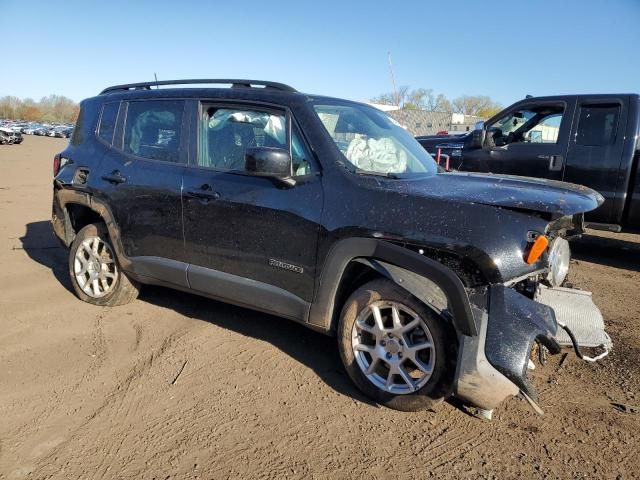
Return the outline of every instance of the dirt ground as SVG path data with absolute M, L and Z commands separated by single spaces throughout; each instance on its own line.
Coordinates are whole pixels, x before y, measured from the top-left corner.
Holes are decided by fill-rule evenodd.
M 524 401 L 510 400 L 495 411 L 493 422 L 477 419 L 455 400 L 441 404 L 435 412 L 403 413 L 372 405 L 355 390 L 341 367 L 334 340 L 287 321 L 186 294 L 149 286 L 135 303 L 117 308 L 93 307 L 73 296 L 66 270 L 66 252 L 56 243 L 50 230 L 52 156 L 65 146 L 66 140 L 27 136 L 22 146 L 0 146 L 0 466 L 0 478 L 143 478 L 147 479 L 218 478 L 585 478 L 639 478 L 640 410 L 619 411 L 613 404 L 640 407 L 640 236 L 590 234 L 573 245 L 575 257 L 570 278 L 576 286 L 593 291 L 616 347 L 608 359 L 596 365 L 583 363 L 570 354 L 553 357 L 534 373 L 545 417 L 535 415 Z

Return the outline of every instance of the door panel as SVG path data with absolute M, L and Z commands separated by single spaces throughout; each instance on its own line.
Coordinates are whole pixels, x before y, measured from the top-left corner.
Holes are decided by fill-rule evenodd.
M 628 113 L 625 98 L 615 99 L 610 98 L 602 99 L 585 97 L 580 99 L 575 115 L 573 132 L 566 161 L 564 181 L 585 185 L 597 191 L 605 197 L 605 203 L 593 212 L 589 212 L 584 216 L 588 221 L 604 223 L 617 223 L 621 220 L 615 217 L 614 212 L 623 212 L 624 192 L 618 191 L 618 179 L 625 138 L 624 134 Z
M 314 289 L 316 252 L 323 201 L 321 181 L 307 145 L 296 127 L 290 114 L 283 109 L 247 104 L 202 104 L 197 113 L 199 120 L 190 133 L 199 147 L 191 166 L 185 170 L 183 188 L 185 246 L 190 264 L 264 283 L 287 291 L 307 302 L 311 301 Z M 269 147 L 287 149 L 293 157 L 292 174 L 297 175 L 295 187 L 287 187 L 269 178 L 246 175 L 244 171 L 244 151 L 250 147 Z
M 280 188 L 269 179 L 197 168 L 188 168 L 184 175 L 184 191 L 199 191 L 204 184 L 206 192 L 216 192 L 214 200 L 184 195 L 185 246 L 188 253 L 189 263 L 259 281 L 287 290 L 307 301 L 311 301 L 314 284 L 317 242 L 322 204 L 322 191 L 320 178 L 315 176 L 299 182 L 292 188 Z
M 102 193 L 108 200 L 121 233 L 122 242 L 126 256 L 155 256 L 178 260 L 184 260 L 184 245 L 182 231 L 181 206 L 181 184 L 184 167 L 180 165 L 168 165 L 139 159 L 131 160 L 120 153 L 108 153 L 102 163 L 102 171 L 110 173 L 102 179 Z M 121 183 L 114 183 L 104 178 L 119 175 L 125 180 Z
M 461 170 L 487 172 L 561 180 L 563 173 L 575 101 L 569 100 L 560 102 L 530 102 L 518 104 L 509 110 L 501 117 L 488 124 L 484 148 L 464 151 L 463 166 Z
M 123 104 L 119 121 L 112 147 L 104 157 L 100 167 L 100 194 L 107 199 L 119 228 L 125 253 L 128 257 L 153 256 L 184 261 L 184 241 L 182 227 L 181 195 L 182 179 L 186 157 L 181 145 L 184 102 L 173 100 L 154 100 Z M 122 120 L 127 116 L 127 126 Z M 126 113 L 122 114 L 123 107 Z

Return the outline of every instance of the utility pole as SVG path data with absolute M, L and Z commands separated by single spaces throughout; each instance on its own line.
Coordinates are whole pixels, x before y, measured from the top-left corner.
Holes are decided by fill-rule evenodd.
M 396 101 L 396 106 L 400 107 L 400 101 L 396 85 L 394 73 L 391 58 L 391 54 L 389 50 L 388 55 L 388 59 L 390 71 L 392 82 L 394 94 L 394 97 Z

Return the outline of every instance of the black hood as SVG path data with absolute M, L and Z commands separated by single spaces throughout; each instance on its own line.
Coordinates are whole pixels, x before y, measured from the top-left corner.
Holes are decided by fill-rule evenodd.
M 405 182 L 407 189 L 404 193 L 464 203 L 475 203 L 512 209 L 534 211 L 564 216 L 587 212 L 593 210 L 603 203 L 604 199 L 598 192 L 583 186 L 557 181 L 527 177 L 478 173 L 453 172 L 435 175 L 432 177 Z

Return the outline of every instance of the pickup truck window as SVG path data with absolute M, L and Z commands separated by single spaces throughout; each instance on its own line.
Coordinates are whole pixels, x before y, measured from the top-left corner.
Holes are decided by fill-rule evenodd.
M 517 110 L 510 113 L 489 126 L 489 141 L 491 141 L 497 146 L 502 146 L 514 143 L 548 143 L 553 144 L 557 142 L 560 126 L 564 113 L 564 107 L 559 106 L 543 106 Z
M 579 145 L 590 146 L 603 146 L 615 143 L 620 107 L 619 105 L 583 105 L 581 108 L 577 133 L 575 142 Z

